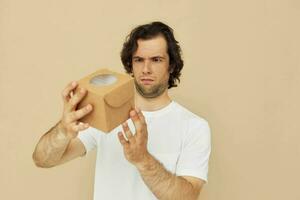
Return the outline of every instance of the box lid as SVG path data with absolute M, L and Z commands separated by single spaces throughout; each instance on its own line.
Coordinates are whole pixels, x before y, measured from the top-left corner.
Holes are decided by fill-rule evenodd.
M 103 68 L 85 77 L 79 81 L 80 85 L 85 88 L 90 92 L 94 93 L 102 97 L 107 104 L 112 107 L 120 107 L 131 99 L 134 95 L 134 82 L 132 77 L 127 74 L 124 74 L 109 70 L 110 69 Z

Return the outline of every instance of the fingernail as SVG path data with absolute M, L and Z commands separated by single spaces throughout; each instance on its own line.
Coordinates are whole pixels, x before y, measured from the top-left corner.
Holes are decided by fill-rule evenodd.
M 130 113 L 130 116 L 134 116 L 136 113 L 135 109 L 134 111 L 133 109 Z
M 90 110 L 92 108 L 91 104 L 88 104 L 86 108 L 88 109 L 86 110 Z

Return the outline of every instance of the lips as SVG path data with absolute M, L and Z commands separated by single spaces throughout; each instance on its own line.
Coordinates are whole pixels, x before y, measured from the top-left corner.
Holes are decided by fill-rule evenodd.
M 153 79 L 147 78 L 143 78 L 140 80 L 145 81 L 153 81 Z
M 153 81 L 153 78 L 147 77 L 142 77 L 139 79 L 143 81 L 144 80 L 150 81 Z
M 153 81 L 153 79 L 149 78 L 142 78 L 140 79 L 143 84 L 148 85 L 152 83 Z

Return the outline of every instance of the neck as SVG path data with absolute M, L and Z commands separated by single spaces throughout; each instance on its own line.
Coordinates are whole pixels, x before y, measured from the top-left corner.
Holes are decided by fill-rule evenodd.
M 144 111 L 155 111 L 160 109 L 168 105 L 171 101 L 171 99 L 168 94 L 168 90 L 166 88 L 166 90 L 164 93 L 157 97 L 153 98 L 146 98 L 142 96 L 136 91 L 135 92 L 135 106 Z

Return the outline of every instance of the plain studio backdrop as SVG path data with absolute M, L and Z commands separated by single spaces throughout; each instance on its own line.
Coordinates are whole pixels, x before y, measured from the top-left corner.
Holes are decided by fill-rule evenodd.
M 29 0 L 0 0 L 0 131 L 1 135 L 0 148 L 1 157 L 0 170 L 0 199 L 7 200 L 29 199 L 34 200 L 91 200 L 93 195 L 95 151 L 87 156 L 50 169 L 42 169 L 35 167 L 31 156 L 38 139 L 59 120 L 62 114 L 62 100 L 60 94 L 65 85 L 73 80 L 77 80 L 103 67 L 107 67 L 113 70 L 124 72 L 120 59 L 120 53 L 125 37 L 134 26 L 158 20 L 168 23 L 175 31 L 175 35 L 182 48 L 185 63 L 179 87 L 170 90 L 172 97 L 177 101 L 209 121 L 212 132 L 212 149 L 208 184 L 204 187 L 200 200 L 300 200 L 299 184 L 300 174 L 300 129 L 299 122 L 300 104 L 300 0 L 203 0 L 127 1 Z

